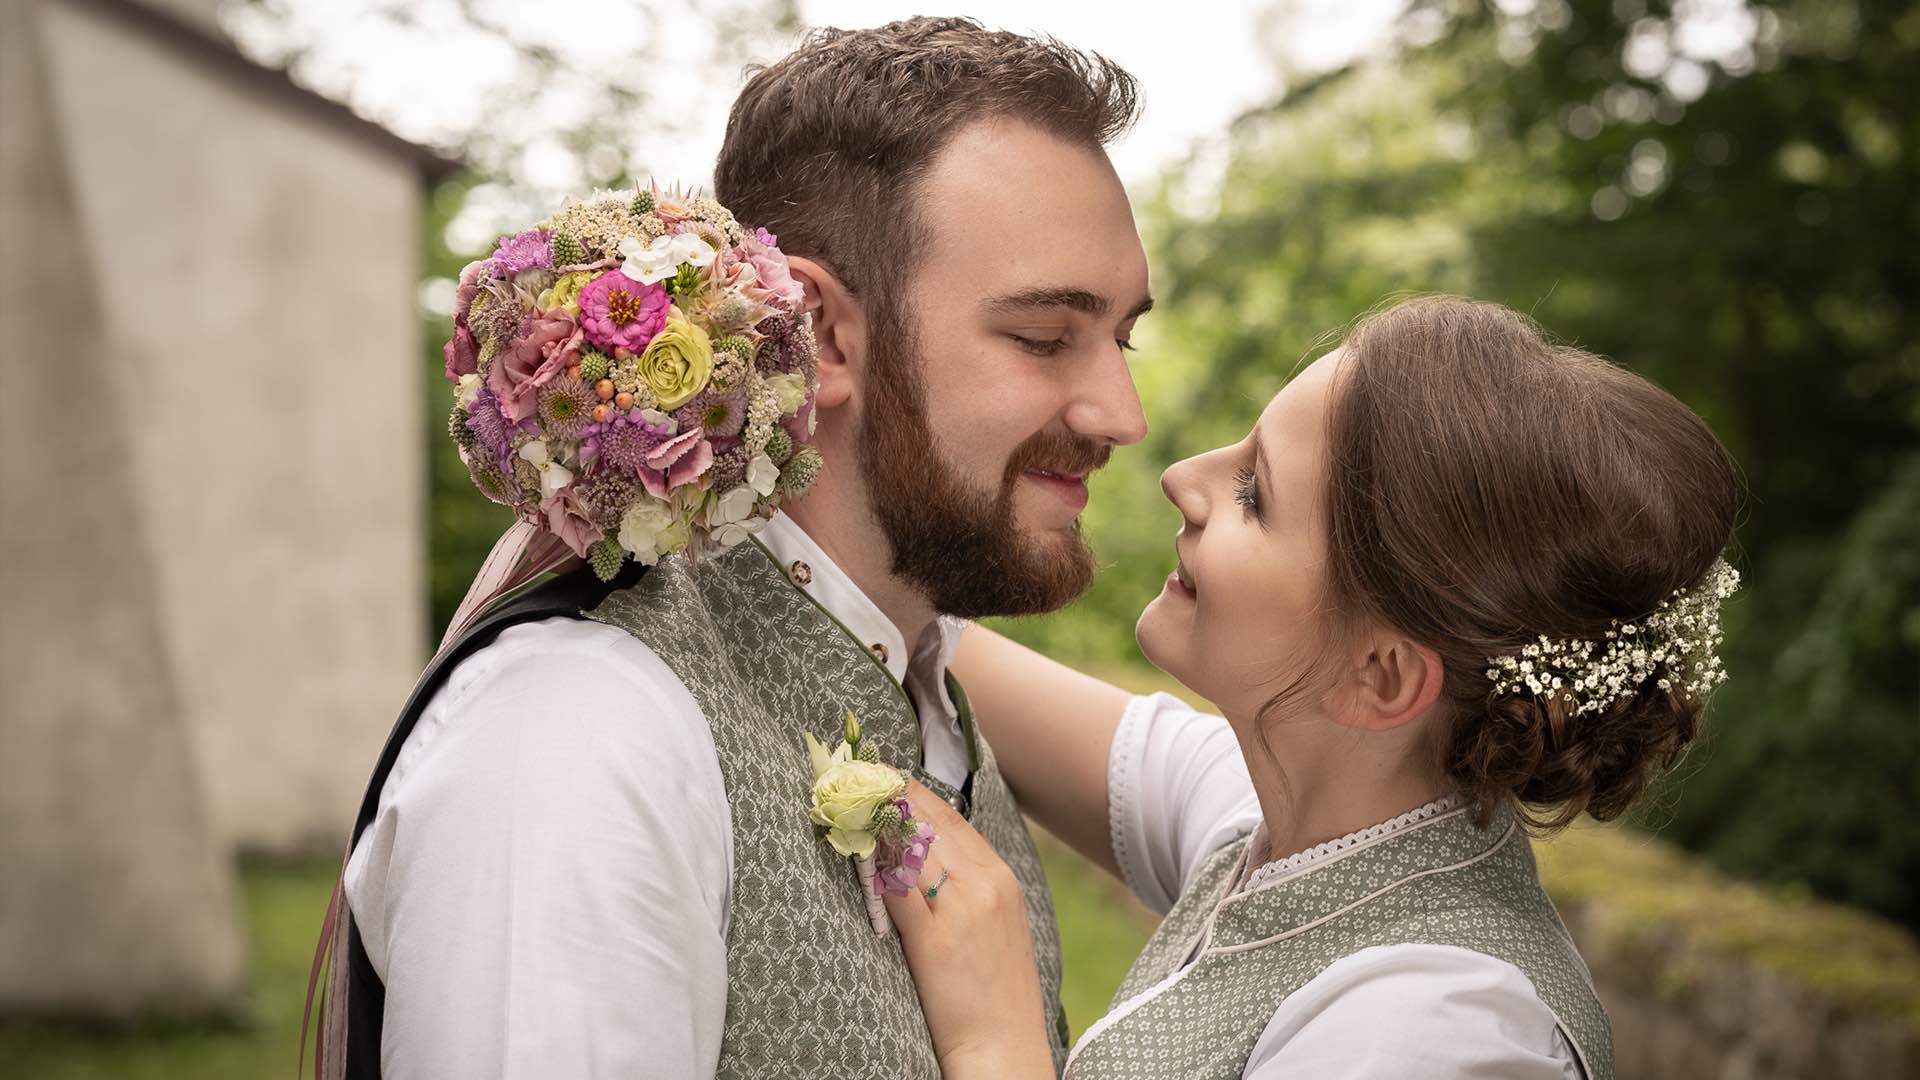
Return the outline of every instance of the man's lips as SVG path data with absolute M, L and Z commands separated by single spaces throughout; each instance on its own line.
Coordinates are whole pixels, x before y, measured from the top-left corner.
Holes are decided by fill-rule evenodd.
M 1089 492 L 1085 481 L 1087 473 L 1075 473 L 1060 469 L 1033 468 L 1024 471 L 1021 475 L 1026 479 L 1051 492 L 1061 499 L 1068 509 L 1077 515 L 1089 502 Z

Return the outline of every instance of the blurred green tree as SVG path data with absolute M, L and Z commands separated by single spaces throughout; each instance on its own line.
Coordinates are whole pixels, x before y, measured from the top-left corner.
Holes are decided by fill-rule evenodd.
M 1146 449 L 1117 457 L 1087 523 L 1098 548 L 1116 564 L 1083 603 L 1056 617 L 1011 625 L 1016 636 L 1084 662 L 1131 656 L 1126 631 L 1169 567 L 1174 515 L 1152 506 L 1151 469 L 1241 435 L 1260 404 L 1319 338 L 1394 291 L 1465 291 L 1532 312 L 1557 335 L 1619 359 L 1670 387 L 1710 421 L 1742 464 L 1749 493 L 1736 553 L 1749 585 L 1729 611 L 1728 683 L 1714 705 L 1711 737 L 1642 820 L 1746 876 L 1793 881 L 1920 926 L 1920 834 L 1904 820 L 1920 787 L 1920 206 L 1912 197 L 1920 165 L 1920 7 L 1842 0 L 1646 6 L 1642 0 L 1432 0 L 1408 9 L 1393 62 L 1367 62 L 1306 82 L 1234 125 L 1223 168 L 1205 159 L 1169 177 L 1143 209 L 1161 307 L 1151 319 L 1138 372 L 1155 430 Z

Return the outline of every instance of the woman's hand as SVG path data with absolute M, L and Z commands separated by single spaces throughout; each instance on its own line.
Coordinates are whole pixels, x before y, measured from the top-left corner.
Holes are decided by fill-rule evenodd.
M 1047 1037 L 1047 1021 L 1022 889 L 1010 869 L 980 834 L 945 802 L 914 781 L 907 795 L 915 817 L 929 822 L 937 834 L 915 891 L 905 897 L 885 897 L 913 976 L 945 1080 L 965 1080 L 972 1077 L 1054 1077 L 1054 1069 Z

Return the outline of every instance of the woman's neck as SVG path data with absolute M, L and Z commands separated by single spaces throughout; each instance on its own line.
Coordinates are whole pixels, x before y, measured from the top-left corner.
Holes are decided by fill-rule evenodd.
M 1250 727 L 1235 725 L 1262 810 L 1263 825 L 1251 854 L 1254 866 L 1274 861 L 1384 822 L 1442 797 L 1450 786 L 1415 754 L 1405 738 L 1318 723 L 1302 722 L 1289 731 L 1297 737 L 1264 743 Z

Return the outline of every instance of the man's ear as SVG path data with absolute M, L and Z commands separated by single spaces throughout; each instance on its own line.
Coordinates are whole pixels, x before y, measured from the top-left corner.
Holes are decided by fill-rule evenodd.
M 1363 641 L 1352 683 L 1341 691 L 1332 713 L 1335 721 L 1363 730 L 1386 731 L 1416 720 L 1431 708 L 1444 687 L 1444 667 L 1436 651 L 1395 631 L 1384 630 Z
M 866 361 L 867 330 L 864 309 L 832 271 L 811 258 L 789 256 L 790 272 L 804 289 L 803 308 L 812 314 L 812 327 L 819 353 L 817 406 L 828 409 L 845 404 L 853 398 Z

